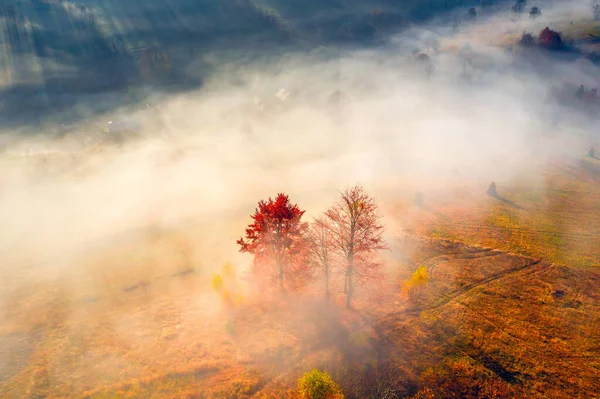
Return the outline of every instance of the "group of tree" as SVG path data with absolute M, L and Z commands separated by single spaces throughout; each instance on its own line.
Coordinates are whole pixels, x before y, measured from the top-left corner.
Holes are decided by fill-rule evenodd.
M 342 191 L 335 202 L 325 212 L 310 223 L 303 221 L 304 210 L 291 203 L 288 195 L 281 193 L 273 199 L 261 200 L 251 217 L 253 221 L 246 229 L 245 236 L 237 241 L 242 251 L 253 255 L 252 272 L 253 279 L 261 290 L 270 289 L 279 291 L 283 293 L 289 290 L 298 290 L 317 277 L 322 281 L 326 298 L 330 300 L 332 279 L 340 277 L 343 281 L 346 308 L 350 308 L 357 284 L 370 280 L 379 276 L 381 265 L 376 256 L 377 252 L 388 248 L 382 237 L 383 227 L 375 200 L 358 184 Z
M 524 32 L 519 42 L 520 45 L 526 47 L 532 47 L 537 46 L 549 50 L 560 50 L 564 48 L 564 45 L 561 34 L 546 27 L 546 28 L 542 30 L 536 40 L 532 34 L 527 32 Z
M 525 11 L 527 3 L 527 0 L 516 0 L 515 4 L 513 5 L 511 9 L 515 14 L 519 15 L 523 13 Z M 541 15 L 541 11 L 539 7 L 535 6 L 534 6 L 530 9 L 529 14 L 531 18 L 535 18 Z

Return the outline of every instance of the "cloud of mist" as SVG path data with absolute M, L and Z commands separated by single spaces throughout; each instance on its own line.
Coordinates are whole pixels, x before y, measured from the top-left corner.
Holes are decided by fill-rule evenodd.
M 451 198 L 460 196 L 454 189 L 468 185 L 482 193 L 493 180 L 545 187 L 544 166 L 564 155 L 581 158 L 591 137 L 594 119 L 561 104 L 554 98 L 556 89 L 582 84 L 594 85 L 600 71 L 592 62 L 544 56 L 544 68 L 502 45 L 515 42 L 524 30 L 536 33 L 556 19 L 564 18 L 565 6 L 542 7 L 542 18 L 510 21 L 510 12 L 478 15 L 477 23 L 463 26 L 457 32 L 440 20 L 401 32 L 378 48 L 321 48 L 307 54 L 285 54 L 279 58 L 221 65 L 218 56 L 212 58 L 214 73 L 199 91 L 176 95 L 157 94 L 137 109 L 121 109 L 103 115 L 94 111 L 111 109 L 110 103 L 122 93 L 85 98 L 76 110 L 91 117 L 62 139 L 43 131 L 22 131 L 0 135 L 0 318 L 8 319 L 3 334 L 18 324 L 49 325 L 59 309 L 61 321 L 69 320 L 67 339 L 60 348 L 76 347 L 87 351 L 72 364 L 52 356 L 58 370 L 82 369 L 78 377 L 61 377 L 83 391 L 97 376 L 96 364 L 116 382 L 148 373 L 147 364 L 177 365 L 185 352 L 200 356 L 187 362 L 224 361 L 228 356 L 268 362 L 279 371 L 297 369 L 296 364 L 278 363 L 267 352 L 315 344 L 315 348 L 347 347 L 354 328 L 342 325 L 337 309 L 309 300 L 270 313 L 249 305 L 233 318 L 218 305 L 219 298 L 210 287 L 210 277 L 230 261 L 242 276 L 252 260 L 235 243 L 242 235 L 258 200 L 284 192 L 306 212 L 307 222 L 325 210 L 345 186 L 361 183 L 378 199 L 391 240 L 405 221 L 389 210 L 398 202 L 409 202 L 417 191 L 435 192 L 436 197 Z M 120 145 L 94 141 L 107 123 L 129 118 L 140 121 L 144 132 Z M 243 329 L 233 338 L 235 351 L 219 353 L 227 323 L 233 320 Z M 435 65 L 435 74 L 427 80 L 414 59 L 412 50 L 427 52 Z M 404 255 L 392 243 L 392 252 L 385 255 L 395 266 Z M 197 280 L 171 278 L 192 268 L 199 271 Z M 347 100 L 337 107 L 331 105 L 330 96 L 339 89 Z M 284 102 L 275 95 L 283 88 L 290 95 Z M 110 348 L 109 357 L 93 348 Z M 356 331 L 365 330 L 365 324 L 357 323 Z M 272 335 L 275 319 L 279 336 Z M 585 11 L 576 6 L 574 17 Z M 69 306 L 70 300 L 86 306 Z M 79 9 L 65 3 L 72 13 Z M 439 43 L 439 53 L 430 44 Z
M 466 34 L 491 29 L 495 32 L 508 31 L 507 16 L 496 16 L 449 36 L 447 27 L 433 27 L 401 34 L 384 47 L 368 50 L 341 49 L 341 58 L 296 54 L 266 65 L 259 62 L 225 69 L 228 75 L 216 73 L 199 92 L 160 99 L 160 113 L 165 114 L 167 136 L 149 134 L 118 147 L 105 146 L 102 150 L 78 149 L 50 139 L 19 139 L 4 152 L 0 201 L 0 241 L 3 273 L 12 273 L 25 267 L 46 265 L 45 270 L 67 270 L 76 266 L 79 259 L 113 241 L 155 224 L 173 230 L 183 229 L 194 247 L 194 263 L 214 269 L 228 261 L 248 264 L 249 258 L 239 255 L 234 240 L 240 236 L 257 201 L 284 191 L 307 212 L 308 219 L 324 210 L 343 186 L 360 182 L 376 194 L 403 189 L 393 182 L 413 182 L 415 187 L 457 180 L 454 172 L 459 170 L 461 178 L 485 182 L 497 179 L 536 178 L 531 166 L 569 151 L 560 139 L 549 139 L 544 133 L 553 128 L 548 119 L 550 105 L 555 118 L 561 107 L 548 103 L 549 93 L 559 74 L 547 76 L 514 66 L 511 54 Z M 429 52 L 437 69 L 432 79 L 425 79 L 415 67 L 408 48 L 421 48 L 433 31 L 440 32 L 441 53 Z M 464 60 L 450 47 L 462 48 L 467 36 L 481 68 L 470 83 L 462 79 Z M 47 155 L 48 163 L 40 167 L 40 156 L 15 156 L 31 149 L 54 149 L 58 155 Z M 347 105 L 334 110 L 327 101 L 334 90 L 341 90 L 348 98 Z M 587 80 L 598 74 L 597 66 L 585 63 L 585 70 L 569 78 Z M 284 102 L 274 96 L 283 87 L 292 94 Z M 558 60 L 556 71 L 573 70 Z M 262 113 L 253 101 L 258 97 L 265 107 Z M 97 123 L 104 124 L 112 118 L 108 114 Z

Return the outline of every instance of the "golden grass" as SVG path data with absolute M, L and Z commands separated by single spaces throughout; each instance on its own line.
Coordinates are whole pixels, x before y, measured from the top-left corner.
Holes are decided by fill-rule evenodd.
M 600 334 L 599 273 L 593 266 L 600 265 L 600 185 L 581 168 L 569 166 L 553 170 L 538 187 L 498 182 L 498 194 L 518 206 L 484 195 L 482 188 L 425 194 L 425 207 L 392 204 L 389 216 L 397 218 L 405 232 L 452 241 L 440 242 L 405 237 L 394 243 L 404 256 L 393 263 L 394 281 L 360 289 L 356 303 L 362 316 L 307 296 L 277 302 L 248 298 L 234 307 L 222 307 L 222 298 L 211 288 L 211 275 L 191 268 L 185 239 L 174 232 L 127 241 L 117 240 L 115 245 L 99 249 L 93 260 L 84 260 L 83 271 L 97 273 L 93 282 L 73 278 L 10 280 L 1 281 L 3 323 L 0 327 L 0 358 L 0 386 L 0 396 L 10 398 L 117 398 L 294 398 L 298 376 L 335 358 L 338 365 L 350 360 L 377 365 L 378 355 L 373 346 L 386 340 L 388 355 L 415 376 L 452 358 L 514 388 L 522 398 L 592 397 L 600 388 L 598 379 Z M 547 261 L 537 264 L 531 259 L 481 248 L 494 248 Z M 413 294 L 401 297 L 402 281 L 412 282 Z M 233 271 L 227 266 L 220 274 L 224 284 Z M 467 248 L 456 241 L 479 246 Z
M 600 266 L 600 246 L 595 244 L 600 236 L 600 184 L 589 177 L 584 169 L 578 168 L 559 170 L 547 176 L 543 186 L 520 186 L 507 183 L 498 185 L 499 194 L 505 201 L 490 197 L 481 192 L 472 191 L 466 196 L 455 197 L 449 192 L 449 196 L 429 199 L 427 211 L 413 206 L 401 208 L 400 217 L 408 222 L 403 228 L 418 235 L 428 236 L 488 247 L 550 261 L 559 264 L 577 267 Z
M 479 253 L 474 249 L 470 252 L 461 252 L 459 243 L 450 250 L 447 245 L 438 249 L 444 260 L 436 264 L 433 276 L 425 286 L 425 292 L 414 302 L 409 301 L 383 318 L 381 325 L 400 352 L 398 356 L 405 365 L 418 373 L 440 364 L 443 359 L 464 359 L 474 367 L 487 369 L 497 381 L 505 383 L 516 392 L 516 397 L 541 398 L 559 398 L 592 397 L 600 390 L 600 380 L 596 378 L 600 362 L 597 350 L 600 340 L 600 332 L 596 327 L 600 321 L 600 295 L 595 287 L 600 283 L 600 274 L 592 269 L 573 269 L 497 252 Z M 416 263 L 430 258 L 432 254 L 415 246 L 408 254 Z M 440 246 L 432 241 L 431 246 Z

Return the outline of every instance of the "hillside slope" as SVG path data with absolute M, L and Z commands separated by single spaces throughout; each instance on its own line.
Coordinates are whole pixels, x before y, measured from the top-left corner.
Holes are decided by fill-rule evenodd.
M 592 269 L 579 270 L 496 251 L 466 247 L 450 242 L 424 243 L 405 246 L 413 263 L 427 267 L 431 275 L 430 281 L 414 294 L 403 309 L 390 312 L 378 323 L 393 343 L 392 348 L 400 363 L 419 374 L 428 367 L 439 367 L 434 371 L 442 375 L 447 371 L 438 365 L 456 361 L 466 368 L 454 384 L 478 385 L 476 375 L 481 374 L 506 386 L 511 397 L 568 398 L 595 397 L 600 388 L 600 330 L 600 296 L 597 287 L 600 282 L 600 273 Z M 432 252 L 431 245 L 440 249 Z
M 97 298 L 77 297 L 55 283 L 20 288 L 7 297 L 1 336 L 4 363 L 0 363 L 0 390 L 8 398 L 59 397 L 140 397 L 269 398 L 294 397 L 295 382 L 301 373 L 313 367 L 325 368 L 340 382 L 348 398 L 363 397 L 368 378 L 382 378 L 378 371 L 393 363 L 397 390 L 405 396 L 446 384 L 443 376 L 461 371 L 450 383 L 461 383 L 464 389 L 483 390 L 490 387 L 509 394 L 503 397 L 559 398 L 592 397 L 600 390 L 600 295 L 597 290 L 600 273 L 592 269 L 578 270 L 484 248 L 466 246 L 452 242 L 404 237 L 395 242 L 406 256 L 396 264 L 397 276 L 388 284 L 379 286 L 376 297 L 363 290 L 355 311 L 347 311 L 308 296 L 289 298 L 285 301 L 249 301 L 235 309 L 225 310 L 206 289 L 205 277 L 193 272 L 157 278 L 142 286 L 121 286 L 113 280 L 112 290 Z M 430 281 L 406 295 L 401 294 L 404 281 L 417 266 L 427 267 Z

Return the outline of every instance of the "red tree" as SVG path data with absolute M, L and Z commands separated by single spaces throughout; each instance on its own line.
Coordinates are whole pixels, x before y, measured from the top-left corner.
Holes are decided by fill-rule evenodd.
M 292 288 L 298 288 L 310 274 L 308 264 L 305 260 L 307 253 L 307 244 L 305 236 L 308 227 L 307 223 L 300 221 L 305 211 L 300 210 L 296 204 L 291 204 L 287 195 L 280 193 L 274 200 L 270 198 L 266 201 L 260 200 L 252 217 L 253 221 L 246 229 L 246 238 L 241 238 L 236 242 L 241 246 L 240 251 L 254 254 L 253 272 L 257 278 L 265 280 L 271 285 L 278 284 L 280 291 L 285 291 L 286 284 Z
M 331 241 L 331 251 L 341 257 L 345 265 L 345 278 L 344 291 L 346 295 L 346 307 L 350 309 L 356 281 L 365 281 L 378 275 L 381 265 L 375 258 L 376 252 L 388 248 L 382 237 L 383 230 L 375 201 L 365 191 L 361 186 L 358 185 L 344 190 L 332 207 L 325 212 Z
M 542 30 L 538 38 L 539 45 L 545 48 L 552 50 L 557 50 L 561 48 L 563 44 L 561 36 L 559 32 L 553 31 L 547 27 L 543 30 Z

